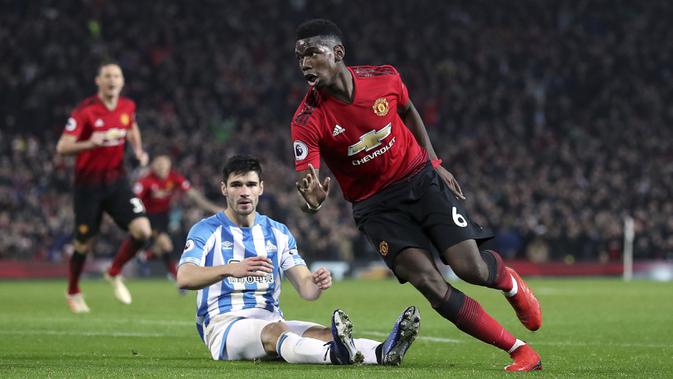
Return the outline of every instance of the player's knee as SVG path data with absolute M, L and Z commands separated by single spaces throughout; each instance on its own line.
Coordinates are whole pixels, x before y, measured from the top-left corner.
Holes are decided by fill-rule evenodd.
M 287 331 L 288 329 L 287 325 L 281 321 L 278 321 L 267 325 L 262 329 L 261 334 L 261 339 L 264 349 L 266 353 L 276 353 L 276 344 L 281 334 Z
M 141 217 L 133 220 L 129 226 L 129 232 L 134 239 L 145 242 L 151 238 L 152 233 L 149 221 L 146 217 Z

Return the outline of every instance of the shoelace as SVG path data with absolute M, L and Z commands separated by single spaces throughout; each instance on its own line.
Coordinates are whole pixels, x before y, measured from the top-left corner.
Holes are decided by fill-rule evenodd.
M 327 349 L 323 358 L 323 360 L 327 361 L 327 357 L 331 350 L 332 344 L 333 341 L 328 341 L 330 342 L 326 342 L 323 346 L 327 346 Z

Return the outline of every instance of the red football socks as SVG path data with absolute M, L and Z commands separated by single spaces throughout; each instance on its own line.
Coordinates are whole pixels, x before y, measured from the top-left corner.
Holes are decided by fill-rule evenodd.
M 494 319 L 475 301 L 465 295 L 465 300 L 459 312 L 455 323 L 458 328 L 468 334 L 482 341 L 493 345 L 507 351 L 515 344 L 516 338 L 503 327 Z
M 68 294 L 71 295 L 76 294 L 80 292 L 79 284 L 79 280 L 81 276 L 84 266 L 86 260 L 87 254 L 81 254 L 75 251 L 72 255 L 69 261 L 68 284 Z
M 125 263 L 132 259 L 135 255 L 143 246 L 145 242 L 143 241 L 139 241 L 129 237 L 123 242 L 118 251 L 115 257 L 111 266 L 108 271 L 108 274 L 113 277 L 119 275 Z
M 175 280 L 177 277 L 177 270 L 175 261 L 170 257 L 170 252 L 165 252 L 162 256 L 164 263 L 165 266 L 167 270 L 172 276 Z

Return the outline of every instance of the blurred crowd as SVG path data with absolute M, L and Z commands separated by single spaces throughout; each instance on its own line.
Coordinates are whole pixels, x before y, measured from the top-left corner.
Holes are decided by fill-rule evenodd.
M 393 64 L 399 69 L 425 122 L 437 152 L 462 185 L 471 217 L 496 231 L 494 245 L 507 257 L 536 261 L 618 261 L 621 256 L 624 217 L 635 218 L 635 259 L 673 259 L 673 106 L 673 38 L 668 23 L 673 17 L 673 3 L 662 1 L 433 1 L 237 1 L 124 2 L 104 0 L 60 0 L 40 1 L 0 0 L 0 166 L 0 258 L 60 260 L 69 247 L 73 225 L 71 202 L 72 159 L 56 156 L 54 147 L 70 112 L 82 99 L 95 93 L 93 78 L 99 61 L 110 59 L 120 62 L 126 77 L 125 95 L 135 100 L 145 147 L 151 152 L 170 151 L 175 167 L 211 199 L 219 201 L 220 169 L 226 157 L 239 152 L 262 158 L 266 190 L 259 209 L 291 227 L 306 259 L 378 259 L 354 226 L 349 208 L 336 187 L 322 211 L 312 217 L 299 212 L 289 128 L 290 120 L 307 87 L 294 58 L 295 27 L 305 19 L 322 16 L 333 19 L 344 30 L 348 64 Z M 203 213 L 178 200 L 171 225 L 177 241 Z M 112 254 L 122 234 L 107 221 L 97 242 L 98 254 Z

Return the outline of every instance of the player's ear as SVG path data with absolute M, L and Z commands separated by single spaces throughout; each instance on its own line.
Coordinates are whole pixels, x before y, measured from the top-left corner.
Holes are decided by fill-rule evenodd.
M 259 188 L 260 186 L 260 190 L 259 195 L 261 196 L 263 194 L 264 190 L 264 182 L 262 181 L 260 181 Z
M 227 186 L 225 182 L 223 181 L 221 181 L 221 191 L 224 197 L 228 196 L 226 194 L 226 192 Z
M 333 49 L 335 58 L 335 62 L 342 62 L 345 56 L 345 48 L 343 44 L 336 44 Z

